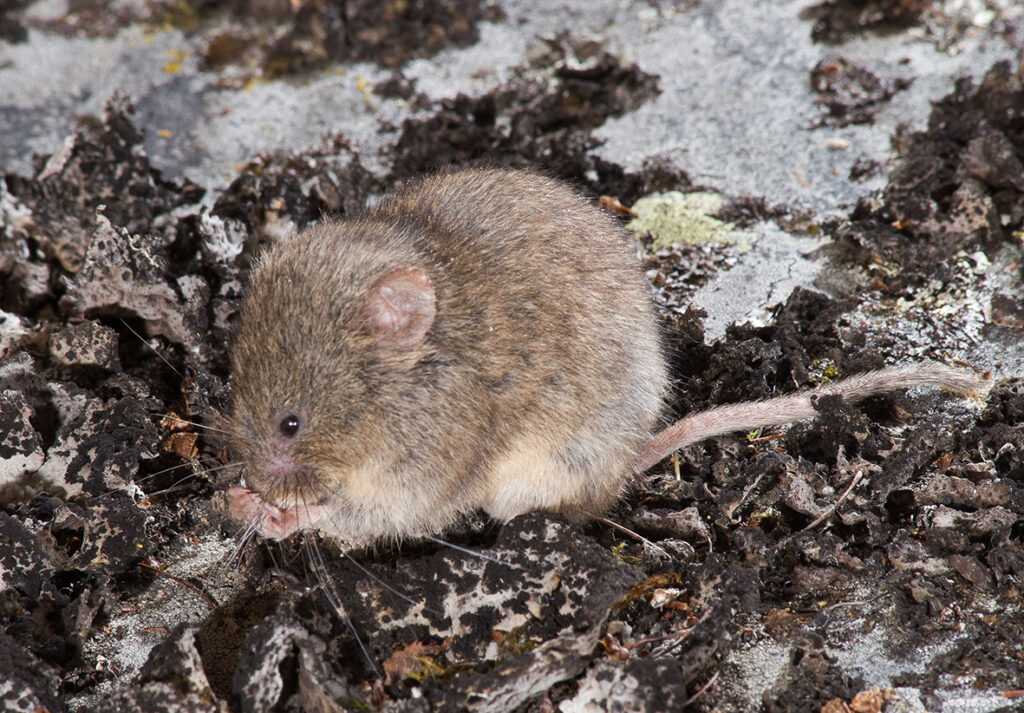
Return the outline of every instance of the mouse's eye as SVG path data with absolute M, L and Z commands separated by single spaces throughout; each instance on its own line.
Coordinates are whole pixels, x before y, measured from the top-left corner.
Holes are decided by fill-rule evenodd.
M 278 427 L 281 434 L 286 437 L 290 438 L 295 436 L 300 427 L 300 420 L 298 416 L 294 414 L 289 414 L 282 419 Z

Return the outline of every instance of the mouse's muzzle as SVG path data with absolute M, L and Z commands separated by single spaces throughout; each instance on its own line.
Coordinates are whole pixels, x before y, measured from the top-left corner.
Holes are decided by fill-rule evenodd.
M 311 528 L 321 516 L 321 507 L 316 505 L 307 505 L 301 502 L 287 507 L 279 507 L 267 501 L 257 492 L 245 487 L 238 486 L 227 489 L 230 516 L 244 526 L 253 528 L 263 537 L 276 540 L 281 540 L 300 530 Z

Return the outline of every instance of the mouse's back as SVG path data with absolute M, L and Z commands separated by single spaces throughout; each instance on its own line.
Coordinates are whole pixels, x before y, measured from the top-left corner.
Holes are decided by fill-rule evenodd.
M 668 381 L 647 286 L 627 237 L 612 219 L 564 184 L 532 173 L 479 169 L 423 179 L 381 210 L 397 218 L 414 215 L 429 223 L 429 249 L 437 266 L 438 316 L 432 337 L 439 347 L 468 365 L 466 383 L 474 385 L 465 403 L 489 403 L 493 411 L 489 428 L 495 446 L 489 463 L 485 505 L 491 514 L 504 519 L 532 509 L 601 510 L 620 494 L 626 477 L 626 463 L 654 427 Z M 491 392 L 481 399 L 476 391 Z

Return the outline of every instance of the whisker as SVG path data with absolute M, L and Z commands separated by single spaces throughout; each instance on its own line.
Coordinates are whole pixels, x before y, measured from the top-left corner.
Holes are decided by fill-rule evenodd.
M 477 552 L 429 535 L 422 536 L 426 539 L 445 546 L 457 551 L 497 564 L 508 567 L 515 570 L 521 570 L 522 568 L 510 562 L 478 552 Z
M 239 537 L 234 548 L 228 558 L 227 562 L 228 566 L 232 566 L 240 560 L 241 554 L 254 538 L 259 524 L 258 518 L 253 518 Z
M 326 566 L 319 548 L 314 541 L 307 541 L 311 544 L 308 548 L 302 548 L 312 554 L 308 560 L 318 574 L 318 581 L 323 589 L 324 595 L 339 617 L 348 627 L 360 649 L 375 678 L 381 678 L 380 673 L 358 631 L 342 605 L 332 585 L 328 580 L 326 574 Z M 315 556 L 317 564 L 312 561 Z
M 289 554 L 285 551 L 283 543 L 289 538 L 283 538 L 285 539 L 278 542 L 279 549 L 286 565 L 287 569 L 294 569 L 296 563 L 302 554 L 303 547 L 298 548 L 293 554 Z
M 134 481 L 136 485 L 143 483 L 157 476 L 182 468 L 192 465 L 193 461 L 186 461 L 186 462 L 160 470 L 136 479 Z M 240 465 L 240 462 L 231 462 L 233 463 L 223 464 L 217 466 L 205 467 L 198 473 L 188 476 L 193 477 L 196 475 L 204 475 Z
M 159 416 L 164 419 L 172 421 L 178 424 L 184 424 L 211 431 L 227 435 L 231 435 L 229 431 L 182 418 L 171 414 L 163 413 L 152 413 L 151 416 Z
M 192 460 L 177 464 L 146 475 L 139 478 L 134 479 L 135 484 L 138 485 L 147 481 L 157 476 L 183 468 L 188 467 L 192 465 Z
M 384 580 L 359 562 L 352 556 L 347 551 L 342 554 L 364 574 L 385 589 L 401 599 L 414 606 L 421 602 L 406 595 L 396 588 L 390 585 Z M 438 616 L 443 616 L 442 613 L 428 606 L 424 602 L 423 610 Z
M 177 487 L 181 484 L 186 482 L 190 478 L 186 478 L 172 485 L 167 488 L 149 493 L 145 494 L 149 497 L 153 497 L 163 495 L 185 489 L 184 487 Z
M 325 589 L 325 595 L 338 616 L 348 627 L 360 649 L 375 678 L 381 678 L 381 675 L 358 631 L 341 604 L 329 590 Z
M 242 465 L 244 463 L 241 461 L 231 461 L 231 462 L 205 468 L 204 468 L 203 472 L 213 472 L 233 467 L 237 467 Z
M 217 472 L 223 470 L 240 466 L 242 462 L 232 462 L 209 467 L 205 467 L 196 475 L 204 475 Z
M 182 374 L 158 351 L 126 322 L 122 317 L 120 320 L 124 326 L 144 344 L 152 350 L 179 378 L 183 378 Z
M 236 541 L 234 546 L 225 561 L 225 566 L 229 569 L 234 569 L 241 561 L 241 555 L 247 544 L 247 539 L 244 532 Z
M 286 569 L 279 564 L 279 559 L 276 555 L 275 552 L 283 555 L 283 547 L 281 542 L 273 542 L 278 547 L 267 547 L 266 551 L 271 561 L 271 569 L 282 570 Z

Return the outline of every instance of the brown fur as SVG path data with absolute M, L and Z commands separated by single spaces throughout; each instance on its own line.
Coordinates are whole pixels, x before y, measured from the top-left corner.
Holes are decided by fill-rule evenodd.
M 501 520 L 537 508 L 568 511 L 604 509 L 618 497 L 629 473 L 628 463 L 655 426 L 666 387 L 666 372 L 643 278 L 623 234 L 608 217 L 560 183 L 526 172 L 475 170 L 422 179 L 358 218 L 319 225 L 275 246 L 258 264 L 233 349 L 235 445 L 248 467 L 247 486 L 278 506 L 321 505 L 329 514 L 314 526 L 347 544 L 438 531 L 464 512 L 482 507 Z M 368 287 L 395 267 L 421 270 L 429 276 L 436 294 L 437 315 L 424 340 L 406 350 L 381 350 L 359 322 Z M 291 411 L 302 416 L 303 431 L 290 441 L 275 431 L 283 415 Z M 287 478 L 266 476 L 283 452 L 304 467 Z

